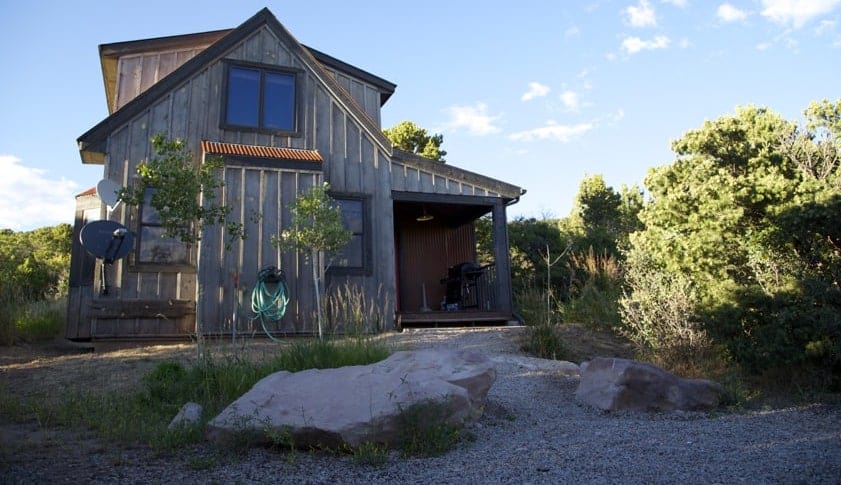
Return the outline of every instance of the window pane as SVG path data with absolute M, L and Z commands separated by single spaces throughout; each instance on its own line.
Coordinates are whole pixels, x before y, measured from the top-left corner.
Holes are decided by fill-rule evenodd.
M 162 237 L 163 232 L 163 228 L 159 227 L 142 227 L 140 238 L 139 263 L 146 263 L 188 264 L 187 246 L 176 239 Z
M 336 201 L 341 208 L 342 214 L 342 221 L 345 228 L 356 234 L 361 234 L 364 232 L 363 205 L 363 200 L 345 199 L 337 199 Z
M 159 214 L 151 205 L 151 199 L 156 190 L 154 189 L 146 189 L 144 195 L 144 201 L 141 210 L 141 224 L 160 224 L 160 219 Z
M 227 106 L 227 124 L 258 127 L 259 100 L 260 70 L 232 67 L 229 72 Z
M 335 265 L 338 267 L 355 268 L 363 268 L 363 235 L 354 235 L 351 240 L 336 256 L 336 261 Z
M 263 126 L 267 128 L 272 128 L 293 131 L 295 127 L 294 121 L 295 105 L 295 75 L 266 72 L 265 76 Z

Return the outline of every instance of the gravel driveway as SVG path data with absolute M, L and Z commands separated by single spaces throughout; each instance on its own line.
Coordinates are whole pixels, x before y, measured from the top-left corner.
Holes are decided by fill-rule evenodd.
M 736 414 L 627 414 L 607 413 L 580 405 L 574 399 L 577 377 L 566 377 L 548 362 L 521 355 L 515 338 L 522 328 L 467 329 L 462 330 L 419 330 L 388 336 L 392 342 L 408 348 L 439 347 L 470 348 L 488 353 L 496 362 L 498 377 L 490 391 L 484 416 L 469 429 L 475 437 L 441 457 L 408 459 L 392 454 L 385 465 L 377 467 L 355 463 L 352 457 L 313 452 L 287 453 L 256 448 L 244 454 L 218 454 L 207 446 L 198 446 L 170 456 L 154 456 L 144 449 L 114 449 L 82 435 L 59 430 L 17 429 L 20 437 L 5 437 L 6 448 L 0 458 L 0 483 L 457 483 L 462 484 L 515 483 L 841 483 L 841 408 L 823 405 Z

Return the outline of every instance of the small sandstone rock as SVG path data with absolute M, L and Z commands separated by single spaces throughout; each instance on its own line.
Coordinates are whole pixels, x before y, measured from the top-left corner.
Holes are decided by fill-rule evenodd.
M 712 381 L 700 379 L 684 379 L 651 364 L 626 359 L 612 358 L 596 358 L 581 366 L 581 379 L 575 394 L 578 401 L 608 411 L 626 410 L 693 411 L 709 409 L 717 406 L 723 390 L 720 385 Z
M 201 419 L 203 413 L 203 409 L 201 405 L 193 402 L 189 402 L 184 405 L 176 416 L 172 420 L 168 426 L 169 429 L 173 429 L 182 426 L 189 426 L 198 423 Z

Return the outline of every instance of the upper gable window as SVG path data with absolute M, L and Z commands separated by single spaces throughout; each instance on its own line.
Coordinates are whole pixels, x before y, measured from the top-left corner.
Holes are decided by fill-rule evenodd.
M 254 66 L 230 64 L 227 70 L 227 90 L 224 105 L 224 125 L 261 131 L 278 132 L 296 132 L 296 73 Z

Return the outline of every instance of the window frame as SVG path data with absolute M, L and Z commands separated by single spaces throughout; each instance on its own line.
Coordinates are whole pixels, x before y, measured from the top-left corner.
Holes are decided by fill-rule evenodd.
M 145 271 L 170 272 L 184 272 L 195 271 L 195 261 L 193 249 L 193 245 L 179 241 L 174 238 L 165 238 L 172 239 L 176 243 L 184 246 L 187 261 L 170 263 L 150 261 L 141 261 L 141 254 L 144 241 L 143 233 L 143 229 L 147 227 L 162 227 L 161 223 L 151 222 L 144 222 L 144 217 L 147 210 L 154 212 L 154 208 L 147 204 L 147 197 L 151 198 L 151 192 L 157 190 L 153 187 L 147 187 L 143 202 L 136 210 L 136 218 L 135 247 L 132 253 L 132 261 L 130 267 L 134 269 L 141 269 Z
M 300 118 L 299 114 L 302 98 L 300 83 L 302 70 L 293 68 L 245 61 L 224 60 L 223 87 L 221 101 L 220 128 L 228 130 L 244 131 L 294 137 L 300 136 Z M 229 88 L 231 72 L 234 68 L 257 70 L 260 72 L 258 102 L 257 126 L 228 123 L 228 108 Z M 272 128 L 263 126 L 264 119 L 265 73 L 288 75 L 292 76 L 294 84 L 293 104 L 292 109 L 293 126 L 291 130 Z
M 340 204 L 343 200 L 360 202 L 362 206 L 362 233 L 354 233 L 354 236 L 361 236 L 362 266 L 338 266 L 335 264 L 331 264 L 326 273 L 331 276 L 370 276 L 372 273 L 372 227 L 370 211 L 371 209 L 371 197 L 366 194 L 341 192 L 336 192 L 330 191 L 328 194 L 334 201 Z

